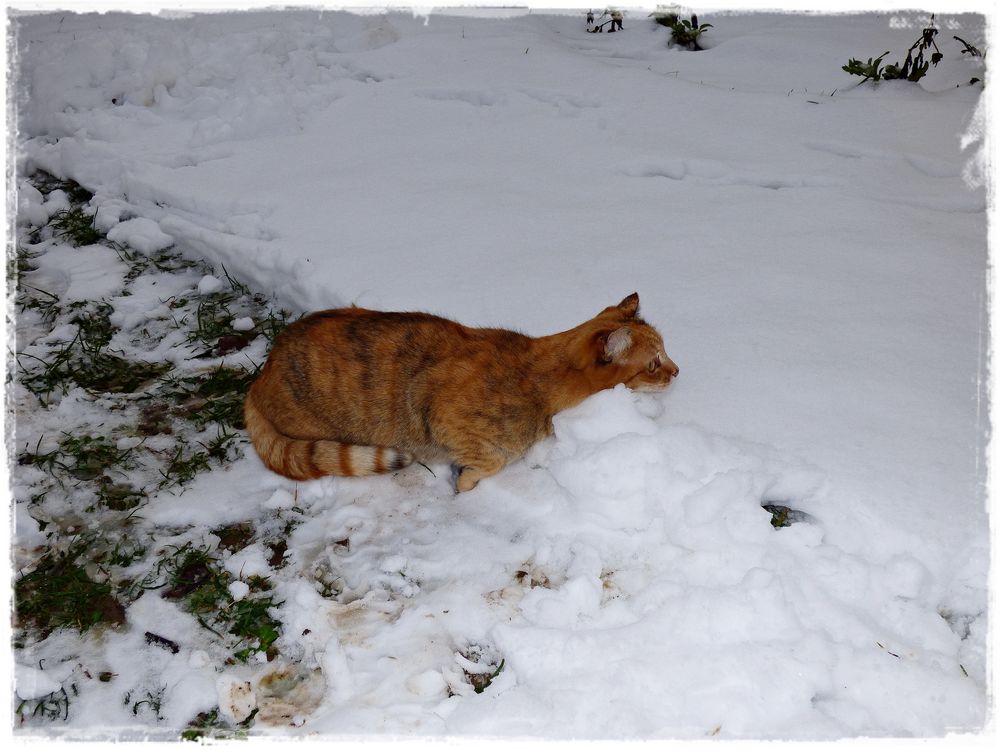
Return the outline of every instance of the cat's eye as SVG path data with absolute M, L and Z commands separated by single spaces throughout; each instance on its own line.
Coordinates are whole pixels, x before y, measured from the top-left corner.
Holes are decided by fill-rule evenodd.
M 647 367 L 648 372 L 653 373 L 659 368 L 660 364 L 659 356 L 650 361 Z

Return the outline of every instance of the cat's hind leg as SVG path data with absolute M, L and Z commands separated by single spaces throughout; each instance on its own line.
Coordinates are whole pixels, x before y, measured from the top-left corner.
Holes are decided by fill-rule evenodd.
M 455 477 L 455 484 L 457 492 L 464 492 L 472 490 L 481 480 L 497 473 L 502 469 L 506 462 L 503 457 L 495 455 L 477 456 L 476 458 L 460 460 Z
M 451 430 L 441 429 L 436 436 L 452 460 L 452 474 L 456 491 L 460 493 L 470 491 L 483 479 L 499 472 L 513 457 L 510 451 L 493 440 L 491 435 L 484 430 L 477 430 L 475 425 L 471 425 L 466 420 Z

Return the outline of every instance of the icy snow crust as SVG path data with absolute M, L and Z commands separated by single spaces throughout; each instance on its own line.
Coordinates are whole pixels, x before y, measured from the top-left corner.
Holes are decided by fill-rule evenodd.
M 978 71 L 949 36 L 982 40 L 983 18 L 957 15 L 941 38 L 946 60 L 922 82 L 861 86 L 839 69 L 849 57 L 908 48 L 923 20 L 890 24 L 889 16 L 718 15 L 703 53 L 667 49 L 665 31 L 633 13 L 619 35 L 587 35 L 581 17 L 531 15 L 507 20 L 286 12 L 191 17 L 41 15 L 16 17 L 19 171 L 44 168 L 94 191 L 99 226 L 147 252 L 170 244 L 221 265 L 298 312 L 353 303 L 379 309 L 425 309 L 473 324 L 515 327 L 535 336 L 568 328 L 638 289 L 645 317 L 659 326 L 682 375 L 663 396 L 606 391 L 556 418 L 554 437 L 468 495 L 452 496 L 447 467 L 412 467 L 394 476 L 293 484 L 267 472 L 253 455 L 143 509 L 146 518 L 205 528 L 296 504 L 308 517 L 288 538 L 295 569 L 332 571 L 344 593 L 324 599 L 308 575 L 278 580 L 282 654 L 312 675 L 292 696 L 296 719 L 253 728 L 279 734 L 471 734 L 604 738 L 700 737 L 829 738 L 976 731 L 986 719 L 987 518 L 983 486 L 986 238 L 985 195 L 962 178 L 976 149 L 959 149 L 981 91 L 964 84 Z M 49 640 L 45 672 L 18 665 L 18 689 L 34 695 L 59 679 L 57 661 L 102 656 L 116 673 L 142 673 L 165 690 L 161 721 L 145 724 L 111 700 L 81 696 L 65 726 L 70 731 L 170 734 L 215 705 L 234 722 L 249 715 L 269 665 L 225 666 L 199 648 L 203 632 L 190 616 L 151 593 L 129 608 L 129 628 L 85 641 L 69 631 Z M 469 648 L 505 666 L 481 695 L 466 680 Z M 101 294 L 100 275 L 77 255 L 59 264 L 67 285 Z M 227 563 L 235 575 L 270 574 L 264 551 L 252 545 Z M 177 655 L 144 644 L 142 632 L 154 623 L 183 646 Z M 24 189 L 20 216 L 37 223 L 57 210 Z M 775 529 L 763 503 L 783 504 L 806 515 L 797 524 Z

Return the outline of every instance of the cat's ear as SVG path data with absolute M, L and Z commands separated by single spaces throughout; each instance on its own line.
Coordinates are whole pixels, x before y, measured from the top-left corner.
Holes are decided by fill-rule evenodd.
M 612 363 L 621 363 L 625 358 L 632 344 L 631 331 L 626 327 L 621 327 L 611 331 L 604 331 L 598 334 L 596 338 L 599 361 L 605 364 Z
M 636 291 L 624 298 L 618 305 L 617 308 L 626 319 L 631 319 L 635 317 L 638 312 L 639 306 L 639 297 Z

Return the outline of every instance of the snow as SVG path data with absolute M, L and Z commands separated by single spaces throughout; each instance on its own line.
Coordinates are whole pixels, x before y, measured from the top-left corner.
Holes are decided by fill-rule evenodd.
M 107 238 L 114 242 L 121 242 L 145 253 L 153 253 L 167 248 L 173 245 L 173 238 L 161 231 L 157 223 L 147 218 L 139 217 L 116 224 L 107 232 Z
M 43 697 L 61 689 L 62 685 L 40 669 L 18 664 L 15 669 L 15 690 L 17 697 L 23 700 L 31 700 Z
M 200 295 L 206 296 L 214 293 L 223 288 L 224 284 L 221 280 L 214 276 L 210 275 L 204 275 L 198 285 L 197 290 Z
M 244 599 L 251 589 L 248 584 L 239 580 L 235 580 L 227 587 L 234 601 L 240 601 Z
M 70 204 L 57 190 L 45 198 L 22 180 L 38 167 L 91 189 L 99 229 L 146 254 L 169 247 L 216 264 L 216 275 L 150 278 L 129 297 L 115 297 L 127 267 L 107 247 L 53 248 L 41 261 L 55 291 L 68 300 L 114 298 L 114 323 L 127 330 L 170 315 L 163 302 L 186 285 L 206 296 L 227 287 L 223 270 L 297 312 L 354 304 L 380 309 L 432 311 L 472 325 L 508 326 L 536 336 L 569 328 L 637 289 L 644 318 L 658 326 L 681 375 L 664 395 L 607 390 L 555 418 L 555 435 L 470 493 L 453 496 L 448 467 L 416 465 L 392 476 L 293 483 L 268 472 L 253 454 L 143 508 L 143 518 L 204 539 L 213 527 L 279 512 L 300 514 L 287 538 L 290 575 L 274 571 L 259 542 L 224 557 L 236 599 L 256 574 L 276 580 L 280 662 L 228 666 L 192 615 L 151 593 L 128 608 L 128 629 L 94 638 L 63 632 L 36 646 L 49 663 L 101 664 L 121 677 L 81 693 L 59 731 L 120 730 L 169 737 L 215 705 L 234 724 L 260 710 L 254 731 L 275 736 L 470 735 L 588 739 L 930 737 L 982 730 L 990 707 L 986 642 L 990 541 L 985 489 L 987 302 L 986 190 L 973 180 L 984 143 L 974 137 L 981 87 L 966 85 L 980 71 L 949 36 L 983 43 L 983 16 L 943 14 L 945 60 L 922 81 L 858 85 L 839 68 L 852 56 L 906 51 L 924 21 L 917 15 L 700 14 L 711 49 L 696 54 L 666 47 L 667 32 L 633 11 L 615 36 L 585 34 L 582 15 L 532 13 L 503 19 L 400 13 L 360 15 L 302 10 L 172 17 L 139 15 L 17 15 L 18 225 L 37 226 Z M 41 698 L 68 677 L 17 656 L 17 695 Z M 120 692 L 166 685 L 160 721 L 121 708 Z M 14 546 L 28 549 L 42 539 L 19 502 Z M 772 527 L 769 502 L 805 514 L 789 527 Z M 147 628 L 183 645 L 177 655 L 145 643 Z M 491 673 L 504 665 L 485 692 L 476 695 L 464 674 Z M 62 420 L 84 408 L 67 396 Z
M 39 281 L 45 284 L 47 290 L 70 302 L 109 297 L 121 284 L 126 267 L 113 252 L 102 246 L 90 246 L 78 248 L 65 245 L 48 252 L 40 262 L 45 274 Z

